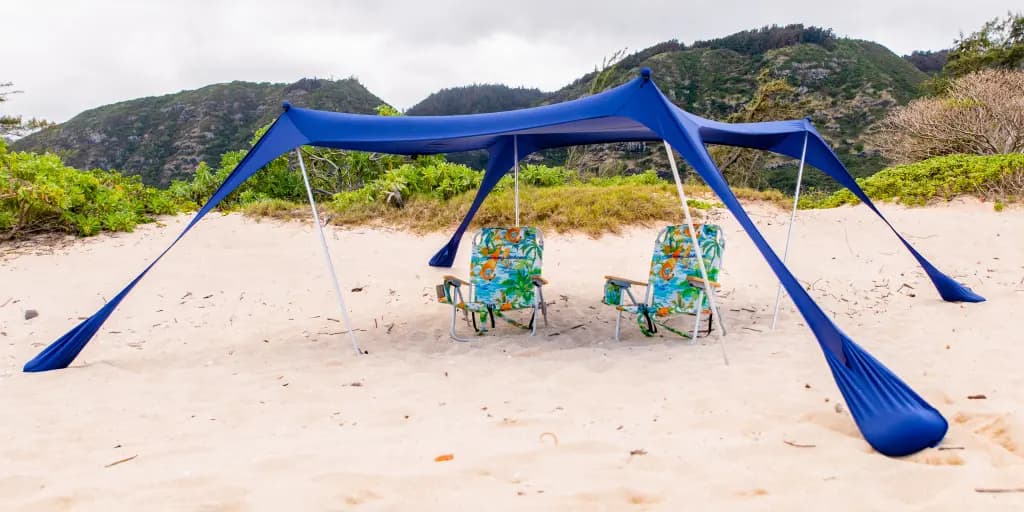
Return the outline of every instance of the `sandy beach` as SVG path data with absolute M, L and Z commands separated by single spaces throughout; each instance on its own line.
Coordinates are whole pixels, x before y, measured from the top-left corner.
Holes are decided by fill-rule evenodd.
M 1024 330 L 1024 210 L 966 201 L 924 208 L 882 207 L 889 218 L 935 265 L 989 299 L 981 304 L 945 304 L 898 240 L 864 206 L 800 212 L 790 257 L 791 268 L 840 327 L 946 415 L 951 429 L 941 446 L 899 460 L 879 455 L 862 439 L 843 403 L 816 342 L 790 303 L 784 302 L 778 330 L 769 330 L 777 282 L 747 237 L 725 211 L 711 213 L 727 234 L 721 295 L 731 365 L 724 365 L 717 334 L 692 345 L 673 337 L 644 338 L 633 325 L 625 325 L 621 344 L 611 339 L 615 312 L 600 303 L 603 274 L 645 279 L 657 225 L 596 239 L 547 232 L 544 267 L 551 324 L 535 338 L 507 326 L 473 343 L 453 343 L 447 336 L 450 309 L 436 303 L 433 289 L 444 273 L 468 277 L 468 237 L 453 269 L 430 268 L 426 263 L 448 234 L 421 236 L 384 229 L 328 227 L 328 238 L 359 342 L 369 354 L 357 357 L 350 347 L 311 223 L 264 221 L 219 213 L 206 218 L 137 287 L 69 370 L 22 374 L 21 365 L 118 291 L 177 235 L 189 217 L 171 217 L 129 233 L 13 249 L 0 246 L 0 510 L 803 510 L 1023 510 L 1024 493 L 979 493 L 975 490 L 1024 488 Z M 782 250 L 788 211 L 753 204 L 751 213 L 773 245 Z

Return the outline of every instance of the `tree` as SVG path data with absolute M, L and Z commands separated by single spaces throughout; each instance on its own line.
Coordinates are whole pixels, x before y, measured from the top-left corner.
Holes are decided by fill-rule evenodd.
M 1002 69 L 1024 69 L 1024 14 L 1009 12 L 1005 19 L 995 18 L 987 22 L 977 31 L 967 36 L 961 35 L 947 56 L 945 65 L 940 76 L 925 84 L 925 90 L 935 94 L 941 94 L 952 80 L 983 69 L 997 68 Z
M 350 151 L 310 146 L 303 146 L 302 151 L 304 156 L 309 162 L 308 169 L 312 186 L 317 193 L 328 196 L 340 192 L 362 188 L 367 182 L 379 177 L 387 171 L 396 168 L 409 160 L 406 156 L 356 151 Z M 375 108 L 377 115 L 387 117 L 401 116 L 403 114 L 390 105 L 382 104 Z
M 617 51 L 610 56 L 603 59 L 600 67 L 596 67 L 588 89 L 587 95 L 593 95 L 601 92 L 611 87 L 614 83 L 615 73 L 618 66 L 622 61 L 627 49 L 623 48 Z M 585 146 L 572 146 L 567 149 L 565 167 L 580 170 L 598 167 L 600 163 L 593 152 L 588 152 Z
M 757 79 L 758 86 L 752 98 L 744 107 L 727 118 L 727 122 L 746 123 L 800 118 L 816 108 L 815 102 L 800 94 L 799 90 L 784 79 L 771 77 L 770 71 L 766 68 L 761 71 Z M 732 186 L 759 187 L 764 184 L 762 168 L 766 154 L 762 151 L 724 146 L 711 147 L 710 153 L 723 174 Z
M 936 51 L 915 51 L 903 57 L 921 71 L 930 75 L 936 75 L 942 72 L 947 60 L 950 49 L 945 49 Z
M 937 156 L 960 153 L 984 155 L 1024 152 L 1024 70 L 985 69 L 952 80 L 942 95 L 916 100 L 905 106 L 893 110 L 873 129 L 870 139 L 888 158 L 901 163 L 913 162 Z
M 40 119 L 33 118 L 25 121 L 22 116 L 9 115 L 0 113 L 0 139 L 11 136 L 18 137 L 23 136 L 33 131 L 54 125 L 53 123 Z M 23 91 L 11 90 L 14 84 L 10 82 L 0 83 L 0 104 L 8 101 L 10 95 L 21 93 Z

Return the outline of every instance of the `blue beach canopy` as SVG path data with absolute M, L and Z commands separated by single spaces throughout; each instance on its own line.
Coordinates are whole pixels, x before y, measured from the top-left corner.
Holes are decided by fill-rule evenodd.
M 448 243 L 429 261 L 432 266 L 451 267 L 463 234 L 485 198 L 519 158 L 544 149 L 576 145 L 631 141 L 666 140 L 695 170 L 739 221 L 781 282 L 818 341 L 836 381 L 863 436 L 877 451 L 892 456 L 906 455 L 940 443 L 948 427 L 943 416 L 889 370 L 849 338 L 812 299 L 764 239 L 731 190 L 706 150 L 706 143 L 753 148 L 798 158 L 807 139 L 806 163 L 823 171 L 849 190 L 884 221 L 926 272 L 944 301 L 979 302 L 984 299 L 937 269 L 901 236 L 865 194 L 808 119 L 734 125 L 708 120 L 683 111 L 668 100 L 651 79 L 650 71 L 644 68 L 636 79 L 602 93 L 563 103 L 513 111 L 471 115 L 416 117 L 385 117 L 319 111 L 285 106 L 283 112 L 166 250 L 96 313 L 62 336 L 25 365 L 26 373 L 66 368 L 143 276 L 206 214 L 254 173 L 274 159 L 302 145 L 409 155 L 488 150 L 489 158 L 483 180 L 472 205 Z

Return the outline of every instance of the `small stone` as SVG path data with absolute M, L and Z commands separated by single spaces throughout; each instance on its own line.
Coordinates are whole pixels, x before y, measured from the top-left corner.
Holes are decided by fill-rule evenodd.
M 836 413 L 840 414 L 844 412 L 844 407 L 842 403 L 836 403 L 834 408 Z
M 24 315 L 25 320 L 29 320 L 38 316 L 39 316 L 38 310 L 30 309 L 25 311 L 25 317 Z

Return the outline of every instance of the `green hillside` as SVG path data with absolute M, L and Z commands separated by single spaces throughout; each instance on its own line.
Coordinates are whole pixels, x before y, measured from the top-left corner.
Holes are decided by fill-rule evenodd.
M 872 174 L 883 167 L 883 160 L 864 140 L 865 131 L 890 109 L 917 96 L 920 83 L 929 77 L 910 59 L 902 58 L 875 42 L 835 37 L 829 29 L 792 25 L 766 27 L 687 45 L 671 39 L 625 57 L 606 72 L 604 84 L 612 87 L 635 77 L 640 67 L 651 67 L 657 84 L 676 104 L 698 115 L 723 120 L 740 111 L 754 96 L 760 74 L 786 80 L 811 107 L 806 111 L 856 177 Z M 65 123 L 17 141 L 11 149 L 26 151 L 55 150 L 74 167 L 113 169 L 142 176 L 144 183 L 166 186 L 172 179 L 189 175 L 201 160 L 214 165 L 222 152 L 244 148 L 252 133 L 279 113 L 281 100 L 287 99 L 299 106 L 367 114 L 384 102 L 353 79 L 336 81 L 309 79 L 290 84 L 232 82 L 163 96 L 127 101 L 86 111 Z M 591 93 L 596 70 L 552 93 L 490 84 L 451 88 L 435 92 L 406 112 L 410 115 L 468 114 L 516 109 L 573 99 Z M 589 148 L 588 164 L 601 174 L 614 174 L 666 166 L 657 145 L 623 144 Z M 788 190 L 796 173 L 792 161 L 778 158 L 766 160 L 768 185 Z M 565 163 L 565 150 L 547 152 L 531 160 L 554 164 Z M 457 161 L 480 167 L 485 158 L 479 152 L 450 156 Z M 831 184 L 818 173 L 808 173 L 808 186 L 826 188 Z
M 499 84 L 474 84 L 474 85 L 442 89 L 432 94 L 409 109 L 406 115 L 449 115 L 482 113 L 514 110 L 533 106 L 545 100 L 548 94 L 534 88 L 514 88 Z
M 338 80 L 304 79 L 292 84 L 236 82 L 212 85 L 200 89 L 127 101 L 88 110 L 61 124 L 29 136 L 14 143 L 11 148 L 18 151 L 56 151 L 68 165 L 79 168 L 119 169 L 126 174 L 140 175 L 146 184 L 165 186 L 173 179 L 190 175 L 201 161 L 216 165 L 222 153 L 248 147 L 248 142 L 255 130 L 271 121 L 280 113 L 282 101 L 287 100 L 298 106 L 358 113 L 372 114 L 377 106 L 384 103 L 354 79 Z
M 861 176 L 875 172 L 884 166 L 880 156 L 864 143 L 864 131 L 894 106 L 908 102 L 918 94 L 918 85 L 928 77 L 912 64 L 879 44 L 868 41 L 831 37 L 797 37 L 775 40 L 771 44 L 743 46 L 737 43 L 737 36 L 753 34 L 769 39 L 773 31 L 793 31 L 794 26 L 745 32 L 717 40 L 698 42 L 688 48 L 680 44 L 661 43 L 662 51 L 653 52 L 649 49 L 625 58 L 611 72 L 611 84 L 619 84 L 635 77 L 640 67 L 650 67 L 660 89 L 679 106 L 697 115 L 722 120 L 741 109 L 754 96 L 760 71 L 766 69 L 772 77 L 785 79 L 816 106 L 806 113 L 832 145 L 854 175 Z M 625 161 L 625 168 L 643 168 L 662 165 L 659 149 L 650 145 L 640 154 L 609 148 L 606 158 Z M 553 94 L 549 101 L 560 101 L 584 95 L 595 76 L 592 72 Z M 785 160 L 776 160 L 769 165 L 780 168 L 772 183 L 784 188 L 788 187 L 786 175 L 790 166 Z M 819 33 L 820 29 L 798 27 L 798 31 Z

